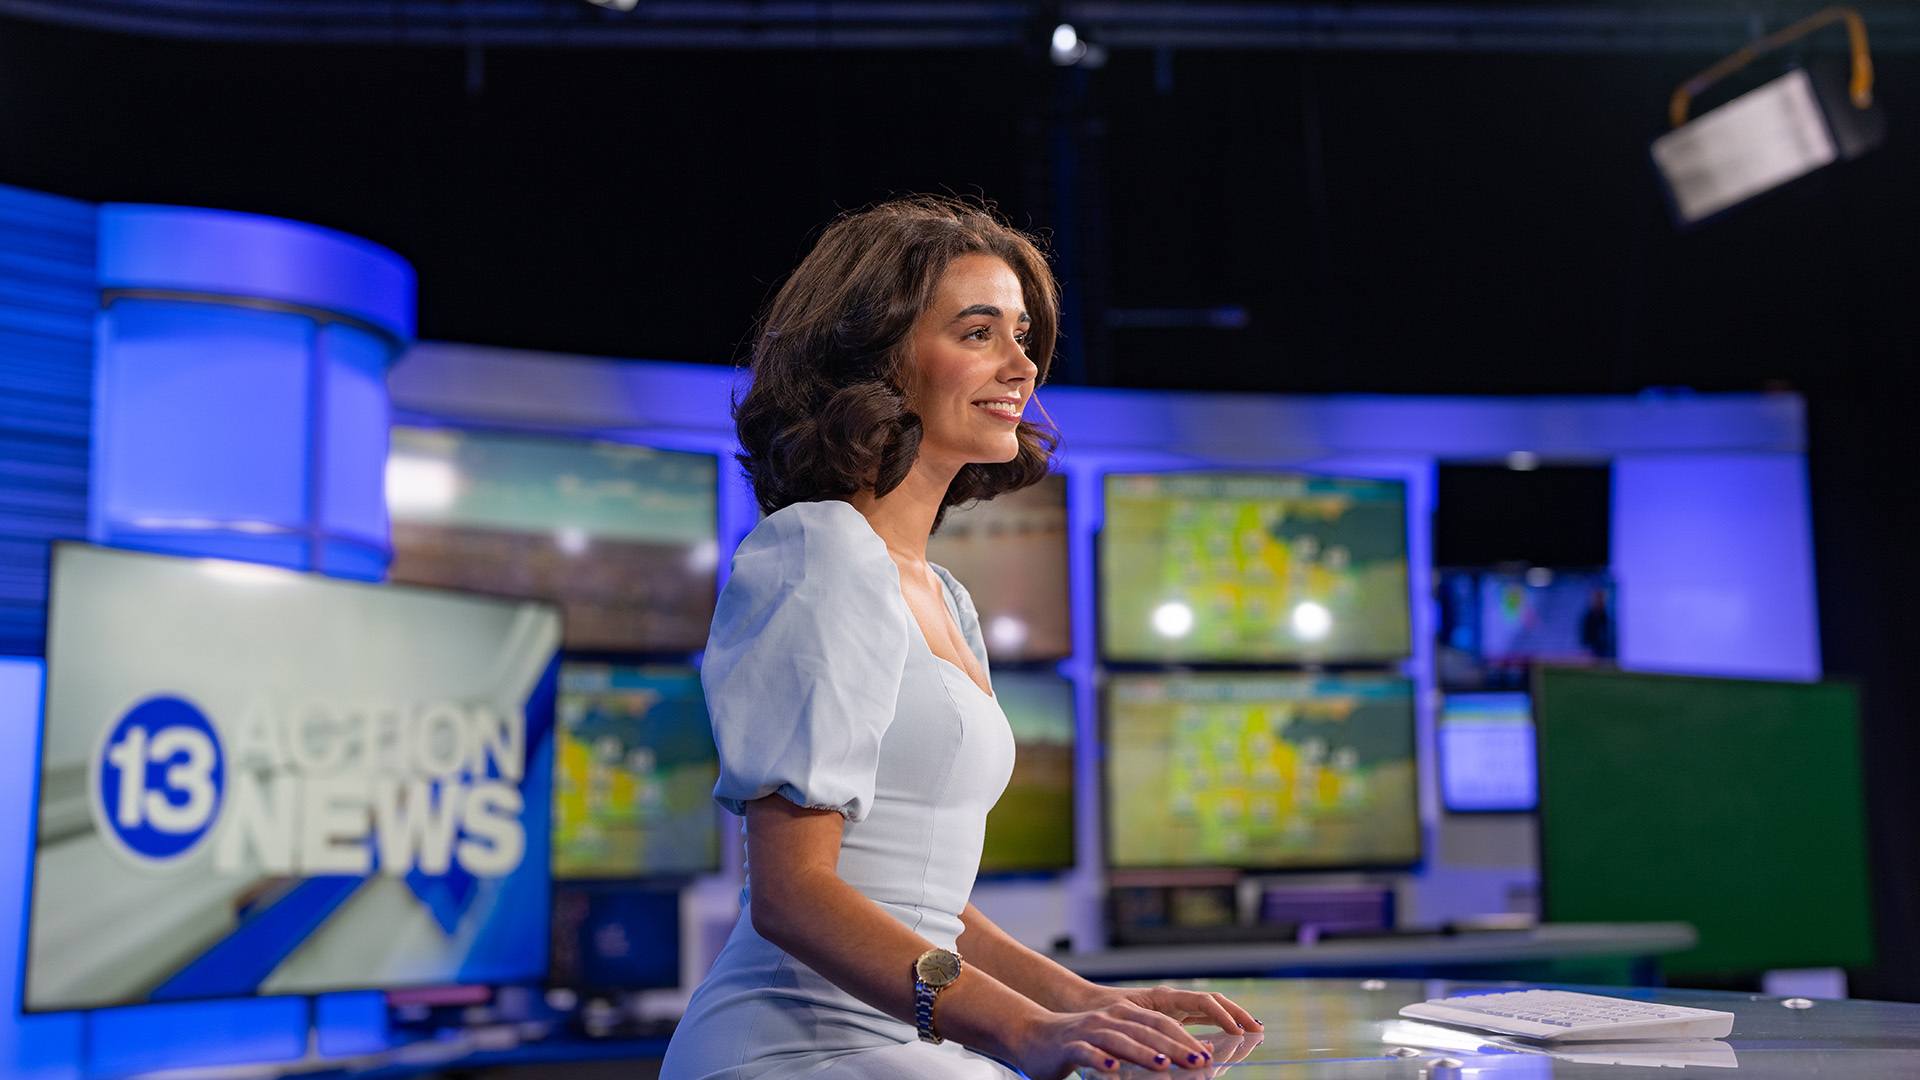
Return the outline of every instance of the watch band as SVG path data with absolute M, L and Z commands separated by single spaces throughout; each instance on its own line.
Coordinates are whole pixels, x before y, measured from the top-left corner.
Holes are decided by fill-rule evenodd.
M 916 974 L 915 981 L 915 1015 L 918 1034 L 921 1041 L 938 1044 L 944 1041 L 933 1029 L 933 1006 L 939 991 L 929 985 Z
M 938 996 L 958 978 L 963 967 L 963 962 L 959 954 L 949 949 L 935 947 L 921 954 L 913 963 L 915 1025 L 921 1041 L 938 1044 L 944 1041 L 934 1028 L 933 1013 Z

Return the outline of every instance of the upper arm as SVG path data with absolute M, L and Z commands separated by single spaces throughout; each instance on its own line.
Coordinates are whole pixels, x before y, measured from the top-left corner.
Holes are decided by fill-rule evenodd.
M 798 900 L 804 908 L 809 883 L 821 874 L 836 877 L 845 820 L 836 811 L 802 807 L 776 794 L 751 801 L 744 805 L 747 836 L 751 914 L 755 930 L 768 937 L 768 930 L 778 933 L 789 905 Z

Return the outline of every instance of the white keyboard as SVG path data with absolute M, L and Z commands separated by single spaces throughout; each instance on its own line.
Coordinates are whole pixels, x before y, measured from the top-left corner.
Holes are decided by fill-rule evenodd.
M 1411 1018 L 1540 1040 L 1585 1041 L 1716 1039 L 1730 1035 L 1734 1018 L 1732 1013 L 1553 990 L 1527 990 L 1437 999 L 1401 1008 L 1400 1015 Z

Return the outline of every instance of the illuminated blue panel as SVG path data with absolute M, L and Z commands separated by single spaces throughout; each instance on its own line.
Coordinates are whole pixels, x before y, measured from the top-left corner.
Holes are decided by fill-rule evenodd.
M 1805 458 L 1798 454 L 1624 455 L 1614 465 L 1612 527 L 1613 570 L 1619 583 L 1620 664 L 1641 670 L 1812 680 L 1821 674 L 1809 497 Z
M 108 303 L 99 319 L 90 534 L 100 542 L 151 550 L 252 560 L 365 580 L 381 579 L 389 556 L 383 486 L 388 424 L 386 368 L 413 336 L 415 283 L 412 269 L 394 253 L 361 239 L 293 221 L 195 208 L 109 205 L 99 212 L 97 286 Z M 294 1058 L 306 1052 L 310 1018 L 323 1055 L 365 1052 L 386 1046 L 384 998 L 377 994 L 336 994 L 313 998 L 204 1002 L 91 1013 L 86 1070 L 91 1076 Z M 81 1063 L 77 1041 L 57 1055 L 70 1077 Z
M 121 299 L 106 312 L 99 380 L 95 487 L 106 543 L 122 543 L 121 533 L 187 533 L 225 528 L 266 536 L 275 530 L 303 533 L 307 516 L 307 386 L 315 323 L 298 315 L 184 302 Z M 164 549 L 193 554 L 212 554 L 188 540 Z
M 38 794 L 35 781 L 44 667 L 39 660 L 0 659 L 0 731 L 13 732 L 12 752 L 0 755 L 0 836 L 11 838 L 0 846 L 0 926 L 12 932 L 0 932 L 0 1075 L 13 1080 L 71 1080 L 78 1077 L 83 1019 L 77 1014 L 22 1016 L 18 1011 L 23 935 L 16 930 L 24 925 L 27 866 L 31 851 L 19 840 L 32 835 L 32 805 Z
M 108 203 L 100 211 L 99 285 L 103 290 L 152 289 L 269 300 L 336 313 L 367 322 L 400 341 L 410 340 L 414 332 L 415 276 L 410 266 L 394 252 L 365 240 L 309 224 L 224 210 Z
M 385 992 L 367 991 L 321 995 L 315 999 L 314 1025 L 318 1033 L 317 1052 L 327 1057 L 372 1053 L 386 1049 L 389 1044 L 388 1008 Z
M 306 1053 L 308 1000 L 298 997 L 171 1004 L 106 1010 L 90 1013 L 88 1072 L 96 1076 L 117 1076 L 188 1065 L 199 1067 L 297 1059 Z
M 337 322 L 321 328 L 319 346 L 326 372 L 322 413 L 328 433 L 323 449 L 320 525 L 330 535 L 362 541 L 378 550 L 387 547 L 389 529 L 384 491 L 384 474 L 390 427 L 390 409 L 385 379 L 392 352 L 389 344 L 371 333 Z
M 85 537 L 93 387 L 94 320 L 99 301 L 93 279 L 96 259 L 96 210 L 89 204 L 0 186 L 0 358 L 0 522 L 0 654 L 37 655 L 41 650 L 49 541 Z

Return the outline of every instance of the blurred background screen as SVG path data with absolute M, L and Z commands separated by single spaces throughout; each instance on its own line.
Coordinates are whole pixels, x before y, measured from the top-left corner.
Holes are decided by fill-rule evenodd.
M 568 650 L 625 653 L 693 652 L 703 647 L 714 604 L 718 543 L 716 520 L 716 459 L 713 455 L 657 450 L 630 444 L 580 438 L 555 438 L 443 428 L 395 427 L 386 472 L 394 554 L 389 573 L 393 581 L 553 600 L 562 604 Z

